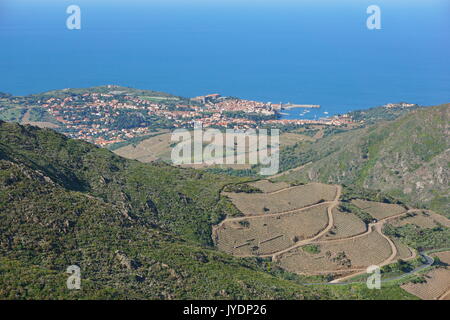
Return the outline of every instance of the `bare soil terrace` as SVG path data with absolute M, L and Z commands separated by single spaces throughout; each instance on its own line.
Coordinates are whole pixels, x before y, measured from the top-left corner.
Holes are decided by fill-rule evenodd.
M 249 185 L 255 187 L 259 189 L 265 193 L 270 193 L 284 189 L 288 188 L 291 186 L 289 184 L 285 182 L 281 182 L 273 183 L 267 180 L 260 180 L 255 182 L 249 183 Z
M 280 257 L 280 265 L 291 272 L 306 274 L 327 273 L 333 273 L 351 270 L 363 270 L 371 265 L 379 265 L 389 258 L 392 252 L 388 241 L 377 232 L 368 233 L 370 234 L 355 238 L 336 241 L 321 242 L 313 243 L 321 252 L 316 254 L 307 253 L 302 247 L 296 249 Z
M 398 240 L 394 239 L 391 241 L 393 241 L 398 251 L 396 256 L 395 259 L 396 260 L 400 260 L 400 259 L 405 261 L 410 260 L 416 257 L 418 255 L 417 254 L 414 249 L 412 249 L 407 246 Z
M 394 216 L 407 211 L 404 207 L 396 204 L 392 204 L 376 202 L 364 200 L 358 200 L 353 200 L 352 203 L 353 204 L 362 210 L 368 213 L 376 219 L 380 220 L 389 217 Z
M 226 221 L 215 230 L 215 240 L 219 249 L 237 256 L 263 255 L 272 254 L 290 247 L 299 241 L 310 238 L 316 235 L 327 226 L 328 220 L 326 203 L 307 209 L 286 213 L 248 217 L 246 218 L 236 218 Z
M 343 212 L 335 208 L 333 211 L 334 220 L 334 224 L 330 231 L 319 239 L 319 241 L 324 240 L 328 240 L 345 238 L 366 232 L 367 228 L 364 222 L 355 215 L 353 213 Z
M 422 228 L 433 228 L 442 225 L 450 228 L 450 220 L 449 220 L 443 216 L 429 212 L 424 211 L 420 212 L 416 212 L 410 213 L 404 216 L 399 217 L 390 221 L 393 226 L 398 227 L 403 226 L 407 224 L 413 224 L 418 226 Z

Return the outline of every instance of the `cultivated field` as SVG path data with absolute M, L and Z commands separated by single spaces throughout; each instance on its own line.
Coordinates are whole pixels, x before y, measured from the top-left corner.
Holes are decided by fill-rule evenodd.
M 396 227 L 403 226 L 407 224 L 413 224 L 419 227 L 424 228 L 433 228 L 442 225 L 450 228 L 450 220 L 445 217 L 438 214 L 425 212 L 412 212 L 405 215 L 391 220 L 389 223 Z
M 376 219 L 381 220 L 385 218 L 399 214 L 407 211 L 405 208 L 399 205 L 376 202 L 364 200 L 360 200 L 352 200 L 352 203 L 356 206 L 369 214 Z
M 287 253 L 280 256 L 280 265 L 290 272 L 311 274 L 320 273 L 331 273 L 341 271 L 360 269 L 364 269 L 371 265 L 379 265 L 391 256 L 392 252 L 388 241 L 377 232 L 370 232 L 372 233 L 357 238 L 326 242 L 319 242 L 310 244 L 318 247 L 319 253 L 310 253 L 305 251 L 304 247 L 300 247 L 292 250 Z
M 450 301 L 450 292 L 447 293 L 442 296 L 441 296 L 440 300 L 446 300 Z
M 365 223 L 352 213 L 342 212 L 337 209 L 333 209 L 334 224 L 330 231 L 319 239 L 319 241 L 323 240 L 327 240 L 345 238 L 366 232 L 367 230 Z
M 443 251 L 445 252 L 440 252 L 432 254 L 433 257 L 438 257 L 441 261 L 442 262 L 449 265 L 450 267 L 450 251 Z
M 407 246 L 398 240 L 396 239 L 392 239 L 397 249 L 397 254 L 394 260 L 400 260 L 398 259 L 406 260 L 410 259 L 416 256 L 415 255 L 415 254 L 412 249 L 411 249 Z
M 327 209 L 327 205 L 323 204 L 315 207 L 300 211 L 284 214 L 268 215 L 256 217 L 230 219 L 224 222 L 215 230 L 214 234 L 216 243 L 219 249 L 237 256 L 260 255 L 272 254 L 288 248 L 292 246 L 297 242 L 314 236 L 326 227 L 328 222 Z
M 270 193 L 255 193 L 251 194 L 243 193 L 225 193 L 232 201 L 237 208 L 245 215 L 258 215 L 272 213 L 278 213 L 297 209 L 319 203 L 325 201 L 332 201 L 336 194 L 336 186 L 317 183 L 313 183 L 305 185 L 292 187 Z
M 291 187 L 286 183 L 273 183 L 267 180 L 262 180 L 249 184 L 260 189 L 263 193 L 225 193 L 245 216 L 228 218 L 213 228 L 213 239 L 219 249 L 228 253 L 242 257 L 254 256 L 271 257 L 274 262 L 284 269 L 295 273 L 308 275 L 323 274 L 333 274 L 335 278 L 333 282 L 343 282 L 359 273 L 364 273 L 368 266 L 374 265 L 383 266 L 399 260 L 412 260 L 418 253 L 396 239 L 391 239 L 382 233 L 383 227 L 387 222 L 396 225 L 413 223 L 428 227 L 447 225 L 450 221 L 444 217 L 427 211 L 413 209 L 408 210 L 398 205 L 362 200 L 355 200 L 351 202 L 373 216 L 375 220 L 367 226 L 355 213 L 342 212 L 338 210 L 341 187 L 316 183 Z M 432 279 L 435 275 L 428 281 L 432 284 L 431 289 L 423 289 L 417 283 L 414 290 L 430 290 L 438 292 Z M 439 281 L 449 281 L 438 272 Z M 445 261 L 450 260 L 450 252 L 447 257 L 442 254 Z M 444 291 L 441 298 L 448 293 Z
M 36 126 L 42 128 L 49 128 L 54 129 L 59 127 L 59 126 L 53 123 L 49 122 L 30 121 L 31 116 L 30 111 L 29 109 L 24 115 L 22 118 L 21 123 L 22 124 L 28 124 L 34 126 Z
M 280 147 L 293 145 L 296 143 L 302 141 L 314 141 L 315 139 L 309 136 L 301 134 L 295 133 L 282 133 L 280 136 Z
M 409 283 L 402 286 L 402 288 L 412 294 L 417 296 L 422 299 L 429 300 L 433 300 L 437 299 L 444 300 L 450 300 L 450 251 L 445 251 L 431 254 L 431 256 L 435 258 L 438 257 L 442 263 L 449 265 L 447 266 L 434 269 L 427 273 L 424 277 L 426 281 L 425 283 Z
M 118 149 L 113 152 L 125 158 L 138 160 L 145 163 L 154 161 L 160 159 L 166 160 L 170 159 L 170 145 L 171 133 L 166 133 L 152 137 L 151 137 L 139 143 L 135 146 L 131 144 L 124 147 Z

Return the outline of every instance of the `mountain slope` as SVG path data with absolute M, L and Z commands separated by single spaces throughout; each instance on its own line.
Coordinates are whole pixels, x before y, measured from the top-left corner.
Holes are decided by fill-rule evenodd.
M 376 190 L 380 190 L 405 201 L 414 206 L 427 207 L 445 214 L 450 213 L 450 193 L 449 189 L 450 173 L 450 104 L 427 108 L 413 111 L 393 121 L 377 124 L 366 128 L 350 131 L 325 138 L 314 144 L 307 144 L 297 145 L 282 152 L 280 156 L 285 168 L 313 161 L 301 171 L 285 176 L 279 179 L 291 181 L 304 181 L 315 180 L 331 183 L 338 183 Z
M 120 209 L 123 214 L 131 219 L 144 218 L 150 223 L 156 223 L 170 231 L 204 244 L 211 244 L 210 227 L 225 214 L 236 214 L 237 210 L 226 199 L 219 196 L 220 189 L 225 185 L 239 180 L 234 178 L 203 173 L 193 170 L 181 169 L 162 164 L 147 165 L 134 161 L 125 160 L 109 151 L 84 142 L 70 139 L 51 130 L 19 125 L 10 123 L 0 123 L 0 154 L 3 158 L 24 164 L 32 169 L 40 170 L 53 181 L 69 190 L 89 193 L 111 203 Z
M 2 236 L 0 240 L 2 258 L 0 262 L 3 271 L 0 277 L 0 296 L 11 298 L 123 298 L 152 299 L 234 297 L 249 298 L 253 295 L 270 298 L 292 297 L 299 298 L 297 286 L 257 270 L 252 270 L 251 266 L 211 250 L 204 249 L 160 231 L 156 228 L 147 228 L 145 219 L 130 220 L 115 207 L 99 199 L 74 191 L 68 191 L 54 183 L 42 173 L 1 159 L 0 202 L 1 221 L 0 228 Z M 82 269 L 82 292 L 64 290 L 66 276 L 64 272 L 67 267 L 76 264 Z M 30 268 L 35 269 L 36 274 L 27 274 L 27 286 L 22 286 L 22 275 Z M 54 289 L 49 290 L 47 280 Z

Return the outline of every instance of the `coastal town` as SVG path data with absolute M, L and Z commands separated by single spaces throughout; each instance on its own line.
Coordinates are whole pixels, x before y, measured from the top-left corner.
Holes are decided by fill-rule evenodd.
M 91 90 L 84 92 L 62 91 L 54 95 L 41 95 L 33 97 L 31 101 L 21 101 L 20 98 L 9 99 L 18 104 L 25 104 L 34 106 L 22 114 L 22 119 L 26 118 L 27 123 L 52 127 L 72 138 L 81 139 L 102 146 L 106 146 L 153 134 L 161 129 L 192 128 L 194 122 L 201 122 L 204 127 L 245 129 L 272 126 L 299 126 L 311 124 L 330 126 L 340 126 L 352 123 L 352 119 L 347 115 L 322 118 L 316 120 L 298 119 L 280 119 L 283 110 L 293 107 L 316 108 L 321 106 L 311 105 L 285 105 L 281 103 L 275 104 L 222 96 L 218 94 L 211 94 L 188 99 L 160 93 L 142 94 L 136 94 L 116 86 L 107 86 L 105 90 Z

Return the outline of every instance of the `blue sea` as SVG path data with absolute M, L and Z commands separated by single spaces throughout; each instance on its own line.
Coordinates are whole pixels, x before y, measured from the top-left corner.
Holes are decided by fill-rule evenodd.
M 71 87 L 84 87 L 111 84 L 162 91 L 189 97 L 213 93 L 275 103 L 320 104 L 323 108 L 310 114 L 320 118 L 326 111 L 329 115 L 401 101 L 427 105 L 450 102 L 450 1 L 446 0 L 228 0 L 155 0 L 146 1 L 128 0 L 53 0 L 0 0 L 0 92 L 23 95 Z M 377 4 L 381 10 L 381 30 L 369 30 L 366 26 L 367 6 Z M 67 6 L 77 4 L 81 10 L 81 30 L 66 29 Z M 287 118 L 297 118 L 302 110 L 291 109 Z

